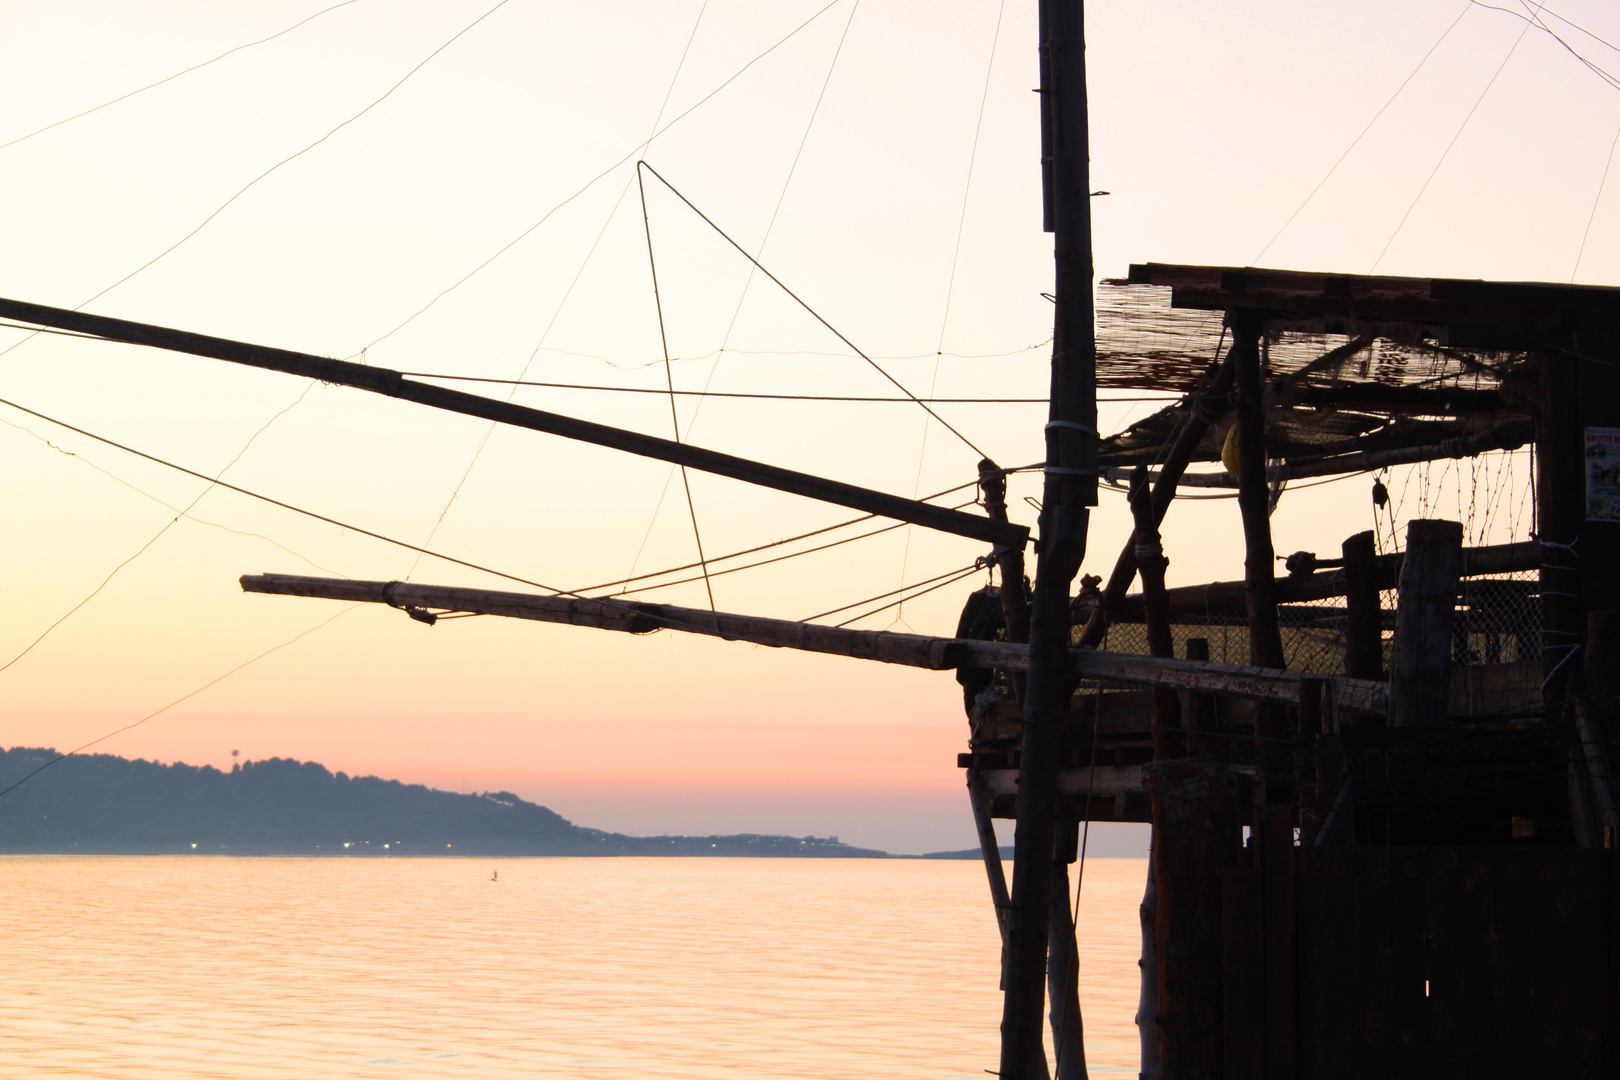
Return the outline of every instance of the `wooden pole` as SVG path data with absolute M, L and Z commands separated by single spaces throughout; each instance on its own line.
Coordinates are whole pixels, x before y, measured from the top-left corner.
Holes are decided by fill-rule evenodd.
M 1010 903 L 998 839 L 995 834 L 992 813 L 993 796 L 978 769 L 969 767 L 965 772 L 970 802 L 1002 944 L 1002 973 L 1000 990 L 1005 988 L 1006 926 Z
M 1445 723 L 1449 698 L 1452 634 L 1461 559 L 1462 525 L 1456 522 L 1433 519 L 1415 519 L 1408 524 L 1406 551 L 1399 587 L 1396 638 L 1391 673 L 1392 725 L 1396 727 L 1438 727 Z
M 1070 818 L 1059 822 L 1055 831 L 1051 887 L 1047 961 L 1049 1017 L 1054 1049 L 1054 1073 L 1057 1080 L 1086 1080 L 1087 1072 L 1083 1043 L 1083 1028 L 1079 1002 L 1077 929 L 1072 918 L 1068 868 L 1077 858 L 1077 823 Z
M 1142 593 L 1150 655 L 1162 657 L 1174 656 L 1173 640 L 1165 599 L 1165 573 L 1167 565 L 1147 483 L 1145 467 L 1139 467 L 1135 476 L 1130 500 L 1135 526 L 1134 554 L 1142 580 Z M 1182 734 L 1180 703 L 1175 691 L 1166 687 L 1157 687 L 1152 690 L 1153 708 L 1153 756 L 1158 759 L 1178 758 L 1185 754 L 1185 741 Z
M 1354 677 L 1376 679 L 1383 678 L 1382 612 L 1373 532 L 1365 531 L 1349 537 L 1342 543 L 1344 591 L 1346 602 L 1346 673 Z
M 1090 507 L 1096 504 L 1097 425 L 1083 0 L 1042 0 L 1039 6 L 1042 116 L 1055 270 L 1053 359 L 1038 557 L 1032 609 L 1012 888 L 999 1074 L 1003 1080 L 1046 1080 L 1042 1048 L 1044 980 L 1050 910 L 1053 832 L 1058 802 L 1059 729 L 1069 705 L 1069 591 L 1086 549 Z
M 82 332 L 110 340 L 148 346 L 317 379 L 449 411 L 615 449 L 941 531 L 1004 546 L 1022 548 L 1029 536 L 1029 529 L 936 506 L 677 442 L 410 380 L 397 371 L 22 302 L 0 299 L 0 317 Z
M 1158 1030 L 1158 988 L 1160 976 L 1156 937 L 1156 916 L 1157 910 L 1156 875 L 1157 843 L 1151 846 L 1144 897 L 1139 907 L 1139 923 L 1141 931 L 1141 956 L 1138 962 L 1140 975 L 1139 1002 L 1134 1021 L 1138 1028 L 1140 1048 L 1139 1080 L 1161 1080 L 1160 1050 Z
M 1025 671 L 1031 667 L 1031 645 L 859 630 L 660 604 L 529 594 L 395 582 L 318 578 L 289 575 L 245 575 L 239 581 L 245 592 L 385 604 L 402 608 L 430 622 L 430 609 L 491 615 L 641 634 L 664 629 L 724 638 L 773 648 L 787 648 L 934 670 L 952 670 L 963 665 Z M 1120 680 L 1297 705 L 1302 674 L 1295 672 L 1072 648 L 1060 663 L 1064 678 Z M 1387 707 L 1387 686 L 1367 680 L 1330 679 L 1337 705 L 1379 712 Z
M 1260 341 L 1264 321 L 1257 312 L 1237 311 L 1229 314 L 1234 345 L 1237 400 L 1237 452 L 1240 485 L 1238 499 L 1245 539 L 1245 587 L 1251 663 L 1276 670 L 1286 667 L 1281 641 L 1274 570 L 1275 554 L 1269 524 L 1270 506 L 1266 467 L 1265 436 Z M 1255 743 L 1262 752 L 1276 747 L 1285 736 L 1286 716 L 1278 709 L 1262 705 L 1256 714 Z
M 1226 399 L 1230 392 L 1233 379 L 1233 354 L 1229 351 L 1225 360 L 1212 374 L 1204 391 L 1193 396 L 1190 415 L 1154 479 L 1152 504 L 1155 527 L 1162 523 L 1191 458 L 1212 423 L 1227 411 Z M 1082 647 L 1094 647 L 1099 643 L 1117 604 L 1124 598 L 1137 573 L 1134 530 L 1117 559 L 1099 600 L 1081 632 L 1077 644 Z
M 1485 576 L 1539 569 L 1542 561 L 1542 546 L 1533 540 L 1516 543 L 1463 549 L 1462 577 Z M 1246 607 L 1247 584 L 1243 581 L 1218 581 L 1205 584 L 1168 588 L 1165 593 L 1168 612 L 1175 614 L 1200 614 Z M 1297 575 L 1291 574 L 1273 579 L 1277 603 L 1304 603 L 1346 595 L 1349 567 Z M 1405 554 L 1400 552 L 1375 557 L 1372 593 L 1396 587 Z M 1121 622 L 1145 622 L 1142 593 L 1126 594 L 1111 610 L 1110 620 Z
M 1155 833 L 1156 942 L 1159 965 L 1157 1013 L 1161 1068 L 1164 1080 L 1203 1080 L 1218 1075 L 1222 1054 L 1222 962 L 1223 936 L 1222 873 L 1236 864 L 1240 846 L 1239 784 L 1237 771 L 1226 765 L 1185 758 L 1179 761 L 1151 763 L 1143 773 L 1152 802 Z
M 1532 422 L 1516 417 L 1488 430 L 1463 435 L 1434 444 L 1348 453 L 1294 461 L 1267 467 L 1268 483 L 1372 471 L 1393 466 L 1441 460 L 1474 457 L 1493 451 L 1518 449 L 1531 439 Z M 1178 476 L 1177 483 L 1181 486 L 1200 488 L 1234 488 L 1242 485 L 1225 472 L 1200 472 Z M 1104 470 L 1103 478 L 1116 483 L 1125 476 L 1127 467 L 1111 466 Z

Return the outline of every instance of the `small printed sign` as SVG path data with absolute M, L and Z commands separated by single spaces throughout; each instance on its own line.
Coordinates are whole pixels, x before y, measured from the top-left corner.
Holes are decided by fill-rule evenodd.
M 1620 427 L 1586 427 L 1585 433 L 1586 481 L 1586 517 L 1587 521 L 1620 522 Z

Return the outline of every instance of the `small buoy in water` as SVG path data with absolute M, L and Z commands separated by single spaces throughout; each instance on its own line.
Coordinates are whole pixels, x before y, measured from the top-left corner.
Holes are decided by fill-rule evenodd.
M 494 871 L 496 872 L 492 873 L 491 881 L 498 881 L 498 871 Z

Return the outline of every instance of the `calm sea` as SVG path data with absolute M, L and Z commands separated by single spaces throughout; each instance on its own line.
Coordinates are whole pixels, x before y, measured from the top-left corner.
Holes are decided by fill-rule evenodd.
M 920 1077 L 983 1078 L 997 1063 L 999 945 L 982 869 L 977 862 L 723 859 L 319 859 L 60 856 L 0 858 L 0 919 L 6 975 L 0 986 L 0 1066 L 6 1077 L 216 1078 L 525 1077 L 833 1078 Z M 1136 1075 L 1137 903 L 1146 871 L 1142 860 L 1088 859 L 1081 915 L 1082 999 L 1092 1076 Z

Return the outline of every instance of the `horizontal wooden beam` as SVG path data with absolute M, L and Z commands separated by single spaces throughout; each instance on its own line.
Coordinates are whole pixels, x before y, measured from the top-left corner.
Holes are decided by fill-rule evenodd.
M 1434 444 L 1369 451 L 1357 451 L 1268 466 L 1267 471 L 1269 481 L 1296 480 L 1372 471 L 1393 466 L 1439 460 L 1467 458 L 1494 451 L 1517 449 L 1533 439 L 1533 427 L 1529 418 L 1509 422 L 1487 431 L 1479 432 Z M 1239 480 L 1229 472 L 1183 473 L 1178 482 L 1181 487 L 1237 489 Z M 1109 466 L 1103 478 L 1114 483 L 1128 483 L 1133 467 Z
M 1541 565 L 1541 550 L 1538 541 L 1526 541 L 1508 544 L 1464 548 L 1462 578 L 1477 577 L 1535 570 Z M 1166 589 L 1171 613 L 1194 614 L 1241 609 L 1245 606 L 1245 581 L 1235 580 Z M 1328 570 L 1276 578 L 1278 603 L 1304 603 L 1345 595 L 1347 578 L 1342 570 Z M 1377 557 L 1375 564 L 1379 589 L 1395 588 L 1405 554 L 1398 552 Z M 1141 622 L 1144 618 L 1141 593 L 1125 595 L 1115 610 L 1114 622 Z M 1080 611 L 1077 617 L 1086 618 L 1090 612 Z
M 440 409 L 627 452 L 905 522 L 1006 547 L 1023 548 L 1030 534 L 1027 528 L 677 442 L 407 379 L 398 371 L 106 317 L 0 298 L 0 317 L 87 334 L 107 340 L 147 346 L 316 379 Z
M 635 633 L 668 629 L 754 643 L 936 670 L 967 666 L 1028 670 L 1029 645 L 866 631 L 659 604 L 540 595 L 404 583 L 278 575 L 248 575 L 239 580 L 246 592 L 389 604 L 396 607 L 493 615 Z M 1071 648 L 1069 674 L 1082 679 L 1106 679 L 1298 704 L 1301 679 L 1309 673 Z M 1366 712 L 1384 712 L 1388 700 L 1386 683 L 1332 676 L 1329 681 L 1338 704 Z

